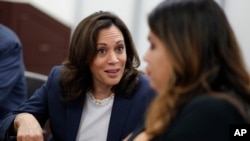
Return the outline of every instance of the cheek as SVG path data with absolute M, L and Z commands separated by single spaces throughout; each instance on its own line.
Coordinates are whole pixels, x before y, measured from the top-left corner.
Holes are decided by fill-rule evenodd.
M 163 91 L 167 87 L 169 80 L 171 76 L 171 68 L 170 64 L 166 61 L 162 61 L 162 60 L 163 59 L 159 60 L 153 64 L 152 63 L 151 73 L 152 71 L 151 81 L 152 81 L 151 83 L 153 88 L 154 88 L 158 91 Z
M 123 54 L 119 56 L 119 61 L 123 67 L 124 66 L 125 66 L 127 59 L 127 55 L 125 54 Z
M 164 68 L 162 67 L 162 63 L 160 61 L 156 60 L 152 59 L 154 58 L 149 58 L 149 61 L 147 69 L 148 72 L 147 73 L 150 79 L 151 85 L 154 89 L 158 90 L 164 78 L 165 74 Z
M 100 59 L 96 58 L 92 63 L 90 66 L 92 72 L 93 71 L 99 71 L 97 70 L 101 69 L 105 67 L 105 64 L 104 59 Z
M 159 63 L 157 67 L 157 71 L 156 69 L 155 72 L 156 78 L 159 82 L 166 81 L 167 78 L 168 80 L 169 72 L 169 71 L 167 67 L 166 66 L 168 65 L 163 65 L 166 63 Z
M 165 62 L 161 64 L 162 68 L 161 68 L 159 73 L 160 77 L 160 78 L 164 83 L 164 81 L 168 82 L 171 74 L 171 70 L 170 65 L 166 62 Z

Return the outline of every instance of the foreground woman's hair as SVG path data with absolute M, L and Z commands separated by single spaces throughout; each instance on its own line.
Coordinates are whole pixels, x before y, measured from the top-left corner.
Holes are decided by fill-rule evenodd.
M 183 1 L 177 0 L 168 0 L 163 2 L 151 12 L 148 18 L 148 22 L 151 30 L 165 45 L 166 49 L 169 53 L 174 61 L 173 64 L 174 73 L 171 77 L 170 83 L 167 87 L 167 91 L 163 94 L 159 94 L 152 104 L 148 112 L 146 122 L 146 132 L 150 135 L 155 135 L 159 134 L 168 128 L 170 123 L 177 113 L 178 109 L 190 100 L 195 97 L 202 94 L 206 94 L 225 99 L 232 103 L 239 111 L 245 119 L 249 122 L 249 118 L 247 114 L 247 107 L 250 105 L 245 105 L 241 103 L 250 104 L 250 79 L 242 59 L 239 47 L 234 34 L 227 20 L 225 15 L 217 3 L 212 0 L 187 0 Z

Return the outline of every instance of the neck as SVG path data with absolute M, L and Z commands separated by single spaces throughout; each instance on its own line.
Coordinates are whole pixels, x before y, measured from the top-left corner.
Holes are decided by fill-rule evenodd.
M 111 96 L 113 92 L 112 93 L 111 88 L 109 88 L 103 89 L 99 87 L 100 88 L 96 88 L 91 91 L 92 95 L 97 99 L 101 100 Z

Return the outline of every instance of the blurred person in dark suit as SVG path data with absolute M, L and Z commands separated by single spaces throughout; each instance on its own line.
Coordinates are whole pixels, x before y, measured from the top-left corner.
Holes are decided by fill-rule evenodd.
M 2 24 L 0 24 L 0 104 L 0 122 L 6 114 L 12 110 L 17 108 L 20 104 L 24 102 L 27 96 L 27 86 L 25 77 L 24 73 L 25 71 L 25 67 L 23 61 L 23 54 L 22 45 L 19 39 L 19 38 L 13 30 L 6 26 Z

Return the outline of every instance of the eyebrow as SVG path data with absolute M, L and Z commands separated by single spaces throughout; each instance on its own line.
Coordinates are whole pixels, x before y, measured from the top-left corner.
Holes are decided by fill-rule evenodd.
M 120 40 L 116 42 L 116 44 L 123 43 L 124 43 L 124 40 Z M 97 45 L 108 45 L 105 43 L 97 43 Z
M 124 43 L 124 40 L 120 40 L 116 42 L 116 44 L 123 43 Z

